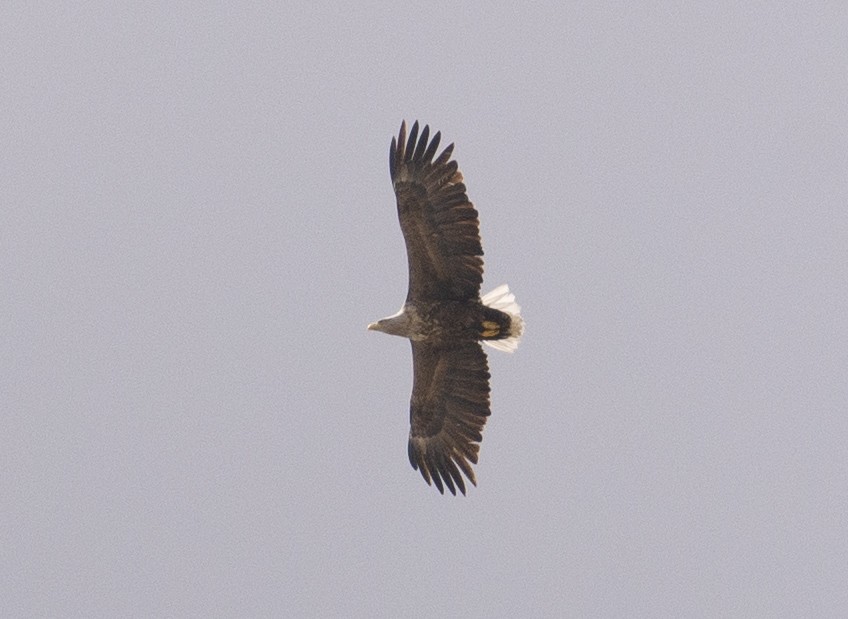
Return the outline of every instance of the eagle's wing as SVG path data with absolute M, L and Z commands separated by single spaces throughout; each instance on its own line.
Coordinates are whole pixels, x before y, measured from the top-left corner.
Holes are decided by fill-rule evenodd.
M 392 138 L 390 153 L 390 171 L 397 200 L 398 214 L 407 249 L 409 272 L 409 287 L 407 300 L 466 300 L 478 297 L 482 280 L 482 250 L 479 233 L 478 213 L 468 199 L 456 161 L 450 160 L 454 144 L 447 146 L 438 157 L 434 158 L 440 139 L 440 132 L 428 143 L 430 129 L 426 125 L 420 135 L 416 120 L 407 139 L 405 121 L 401 126 L 398 139 Z
M 445 484 L 454 496 L 457 488 L 465 495 L 465 486 L 460 470 L 476 486 L 476 478 L 471 465 L 477 463 L 481 432 L 490 413 L 489 392 L 489 374 L 486 356 L 478 342 L 469 343 L 450 348 L 438 347 L 412 340 L 414 376 L 410 408 L 410 433 L 408 445 L 409 458 L 413 468 L 419 470 L 428 484 L 433 482 L 442 494 Z

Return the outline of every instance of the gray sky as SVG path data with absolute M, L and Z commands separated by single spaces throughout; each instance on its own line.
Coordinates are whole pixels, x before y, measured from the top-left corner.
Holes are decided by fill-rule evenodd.
M 263 3 L 148 7 L 143 3 L 11 3 L 1 8 L 0 212 L 0 615 L 23 615 L 672 616 L 845 616 L 848 612 L 848 212 L 848 6 L 844 3 L 626 3 L 617 5 L 495 2 L 376 3 L 347 13 L 336 3 Z M 396 311 L 406 292 L 406 262 L 387 170 L 388 144 L 403 118 L 425 122 L 451 142 L 482 222 L 487 289 L 508 281 L 525 311 L 527 335 L 515 356 L 490 352 L 493 414 L 484 434 L 476 488 L 465 498 L 442 497 L 410 468 L 406 454 L 411 364 L 408 342 L 365 331 L 366 323 Z

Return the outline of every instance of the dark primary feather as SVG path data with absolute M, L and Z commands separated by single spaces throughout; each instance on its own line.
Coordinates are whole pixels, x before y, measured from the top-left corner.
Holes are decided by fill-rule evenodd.
M 413 468 L 419 470 L 428 484 L 433 483 L 443 494 L 445 485 L 454 496 L 457 489 L 465 495 L 465 484 L 461 473 L 476 486 L 476 478 L 471 465 L 476 464 L 483 427 L 490 413 L 489 392 L 489 374 L 486 356 L 478 342 L 470 342 L 451 348 L 436 347 L 426 343 L 412 341 L 414 373 L 413 388 L 410 406 L 410 433 L 408 447 L 409 458 Z
M 441 137 L 439 132 L 429 141 L 429 126 L 425 126 L 419 137 L 419 127 L 416 120 L 407 139 L 405 123 L 402 123 L 397 141 L 393 138 L 390 151 L 390 171 L 397 200 L 398 216 L 406 243 L 409 271 L 409 285 L 407 301 L 424 300 L 469 300 L 478 298 L 482 281 L 482 248 L 480 240 L 478 214 L 469 200 L 456 162 L 450 160 L 453 149 L 453 143 L 434 159 Z

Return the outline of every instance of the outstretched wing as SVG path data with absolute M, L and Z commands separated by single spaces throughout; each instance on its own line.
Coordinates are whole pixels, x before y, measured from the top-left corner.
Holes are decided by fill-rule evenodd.
M 468 343 L 452 348 L 441 348 L 412 340 L 414 376 L 410 408 L 410 433 L 408 447 L 409 458 L 413 468 L 418 469 L 429 485 L 432 481 L 442 494 L 446 485 L 454 496 L 457 488 L 465 495 L 465 485 L 460 471 L 476 486 L 476 478 L 471 465 L 477 463 L 482 430 L 490 413 L 489 392 L 489 374 L 486 356 L 478 342 Z
M 390 153 L 390 172 L 397 200 L 398 214 L 407 249 L 409 272 L 408 301 L 429 299 L 436 300 L 466 300 L 478 297 L 482 280 L 482 250 L 479 233 L 478 213 L 468 199 L 456 161 L 450 160 L 454 144 L 447 146 L 438 157 L 434 158 L 440 139 L 439 132 L 429 141 L 429 127 L 425 126 L 420 135 L 416 120 L 407 139 L 405 121 L 401 126 L 398 139 L 392 138 Z

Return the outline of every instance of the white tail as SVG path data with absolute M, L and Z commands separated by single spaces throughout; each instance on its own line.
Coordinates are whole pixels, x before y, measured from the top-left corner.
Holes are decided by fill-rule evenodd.
M 483 296 L 481 300 L 484 305 L 511 315 L 511 321 L 508 338 L 496 340 L 483 340 L 484 343 L 498 350 L 511 353 L 516 350 L 524 328 L 524 322 L 520 315 L 521 308 L 516 301 L 514 294 L 509 291 L 508 285 L 502 284 Z

